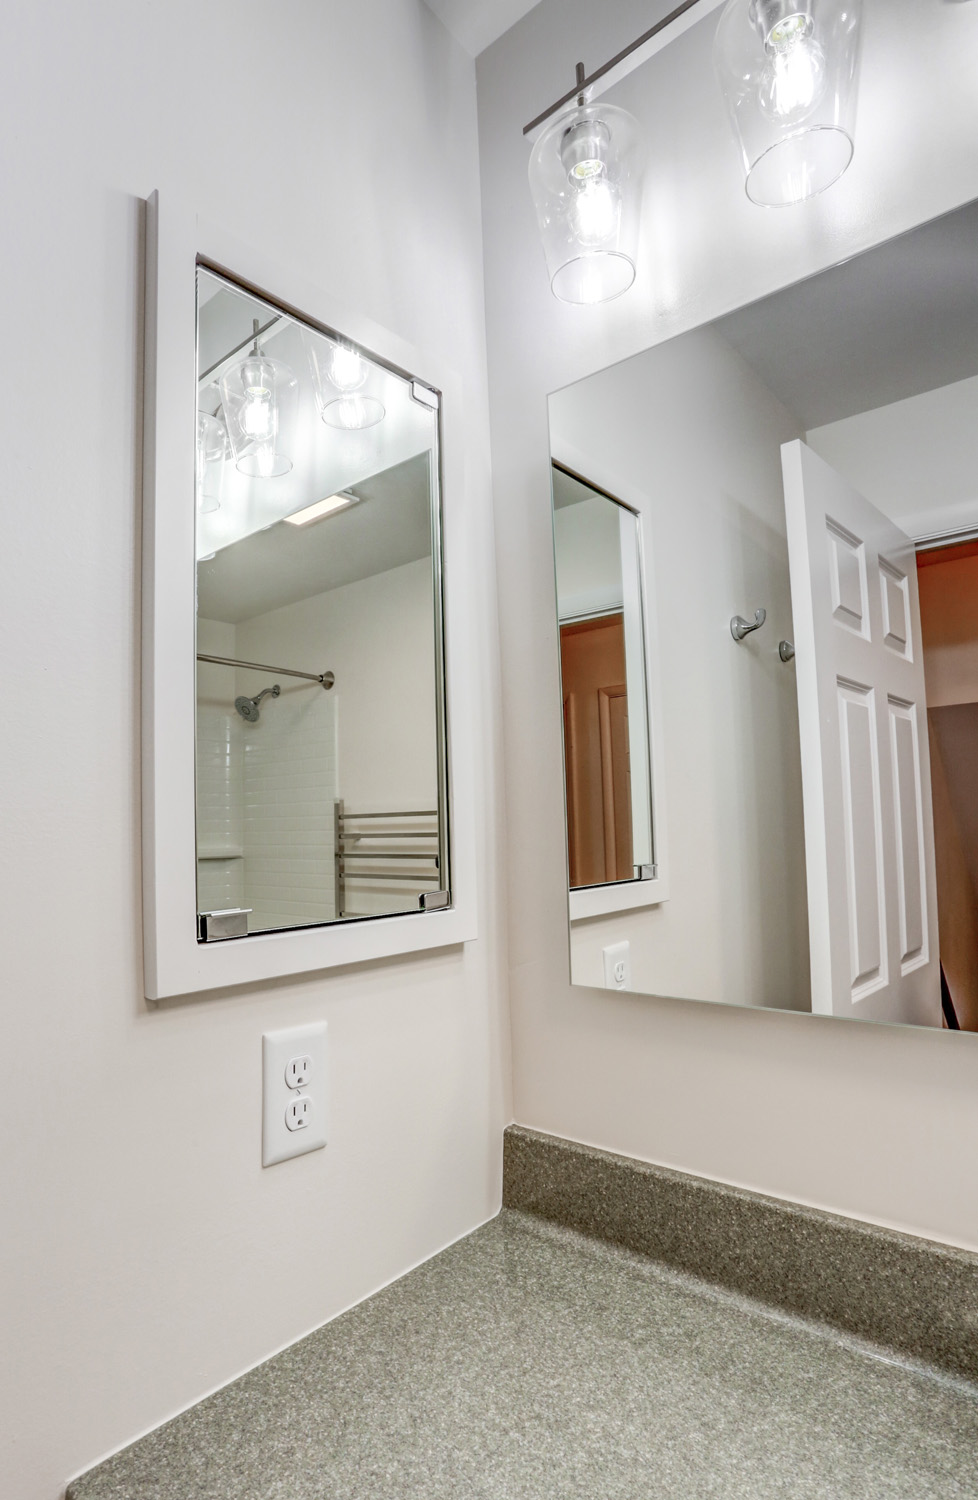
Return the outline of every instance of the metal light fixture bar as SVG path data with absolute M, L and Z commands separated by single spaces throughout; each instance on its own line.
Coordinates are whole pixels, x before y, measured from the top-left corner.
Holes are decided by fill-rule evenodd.
M 627 76 L 643 63 L 707 14 L 719 8 L 726 0 L 685 0 L 628 46 L 590 74 L 585 76 L 582 64 L 578 64 L 578 77 L 574 87 L 531 121 L 523 129 L 524 136 L 530 136 L 551 117 L 584 92 L 593 93 L 597 85 L 601 85 L 597 92 L 602 93 Z M 672 35 L 665 37 L 661 34 L 671 28 L 675 28 Z

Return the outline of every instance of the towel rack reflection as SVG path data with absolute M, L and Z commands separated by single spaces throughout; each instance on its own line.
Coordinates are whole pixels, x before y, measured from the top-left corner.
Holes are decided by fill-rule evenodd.
M 410 884 L 417 890 L 421 899 L 433 895 L 441 880 L 441 844 L 437 810 L 399 810 L 359 813 L 347 811 L 341 799 L 335 803 L 335 870 L 337 913 L 339 917 L 369 914 L 349 911 L 346 905 L 349 885 L 366 883 L 364 892 L 392 882 Z M 390 826 L 360 828 L 358 824 L 378 821 Z M 432 819 L 436 820 L 434 826 L 411 826 Z M 369 847 L 357 847 L 368 840 Z

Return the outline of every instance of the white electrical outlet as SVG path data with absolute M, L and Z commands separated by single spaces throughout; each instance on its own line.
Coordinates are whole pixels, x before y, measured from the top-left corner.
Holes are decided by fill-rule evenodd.
M 264 1167 L 324 1147 L 326 1142 L 326 1022 L 265 1033 L 262 1039 L 263 1069 L 263 1106 L 262 1161 Z
M 603 947 L 602 952 L 604 968 L 604 986 L 611 989 L 622 990 L 630 989 L 632 980 L 630 950 L 630 944 L 627 940 Z
M 307 1054 L 292 1058 L 286 1066 L 285 1077 L 287 1086 L 292 1090 L 305 1088 L 309 1083 L 313 1067 L 312 1057 Z
M 291 1132 L 308 1129 L 313 1125 L 315 1115 L 311 1099 L 307 1095 L 299 1093 L 294 1096 L 286 1106 L 285 1115 L 286 1128 Z

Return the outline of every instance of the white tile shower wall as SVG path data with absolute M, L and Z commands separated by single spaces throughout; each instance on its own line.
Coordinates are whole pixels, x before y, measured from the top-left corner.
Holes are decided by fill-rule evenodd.
M 336 718 L 332 697 L 317 686 L 283 687 L 280 698 L 265 698 L 258 722 L 240 724 L 243 747 L 244 904 L 252 908 L 249 927 L 256 930 L 321 922 L 335 917 L 334 810 L 336 795 Z M 242 691 L 257 692 L 251 683 Z
M 199 663 L 197 679 L 197 735 L 196 742 L 197 810 L 197 893 L 198 911 L 215 911 L 244 904 L 242 789 L 242 748 L 238 716 L 234 713 L 235 669 L 210 663 Z M 235 653 L 235 628 L 231 623 L 202 619 L 198 621 L 198 650 L 232 658 Z
M 198 699 L 196 763 L 197 767 L 197 884 L 198 910 L 215 911 L 244 904 L 242 772 L 242 742 L 234 711 L 220 704 Z

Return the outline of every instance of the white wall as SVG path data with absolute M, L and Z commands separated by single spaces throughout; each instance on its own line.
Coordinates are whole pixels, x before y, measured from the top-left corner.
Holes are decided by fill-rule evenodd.
M 552 450 L 600 485 L 641 505 L 649 539 L 647 604 L 656 626 L 663 761 L 656 771 L 667 820 L 666 872 L 671 896 L 662 905 L 573 924 L 571 970 L 576 984 L 603 985 L 603 945 L 629 940 L 634 991 L 799 1010 L 810 1010 L 803 816 L 795 677 L 778 656 L 778 641 L 792 632 L 780 446 L 801 435 L 800 425 L 717 331 L 704 328 L 566 388 L 549 399 Z M 758 605 L 768 610 L 764 629 L 737 646 L 728 625 L 735 613 L 751 618 Z
M 973 377 L 811 430 L 805 437 L 810 446 L 913 538 L 978 526 L 978 377 Z
M 3 755 L 3 1043 L 0 1049 L 3 1371 L 0 1377 L 0 1493 L 15 1500 L 56 1500 L 66 1478 L 491 1216 L 498 1204 L 506 1051 L 498 1002 L 505 948 L 498 907 L 498 701 L 473 65 L 420 0 L 300 0 L 274 7 L 248 0 L 179 0 L 157 7 L 103 0 L 81 7 L 58 1 L 6 11 L 0 126 L 4 189 L 5 344 L 18 363 L 0 409 L 7 498 L 2 508 L 4 694 L 8 712 Z M 480 939 L 469 947 L 148 1008 L 142 997 L 140 935 L 138 598 L 142 252 L 139 199 L 155 188 L 185 198 L 411 342 L 431 346 L 458 371 L 465 385 L 465 494 L 446 494 L 445 507 L 463 506 L 473 555 L 471 673 L 479 681 Z M 262 1172 L 260 1165 L 260 1040 L 263 1029 L 320 1018 L 329 1021 L 331 1105 L 328 1149 Z M 246 140 L 243 102 L 257 89 L 272 131 Z M 404 169 L 406 121 L 417 171 Z M 47 899 L 54 878 L 64 895 L 54 910 Z M 298 1191 L 305 1205 L 299 1234 L 293 1212 Z M 52 1108 L 36 1109 L 40 1081 Z
M 622 548 L 619 507 L 601 495 L 554 510 L 554 541 L 558 618 L 563 621 L 577 616 L 623 608 Z
M 577 989 L 568 984 L 559 717 L 540 708 L 556 702 L 557 639 L 554 621 L 546 396 L 574 380 L 826 266 L 978 195 L 978 97 L 966 59 L 978 54 L 978 5 L 865 0 L 865 53 L 856 157 L 850 172 L 831 192 L 800 209 L 766 214 L 749 205 L 710 64 L 714 16 L 703 21 L 614 91 L 614 98 L 642 119 L 651 151 L 641 276 L 630 295 L 600 309 L 573 309 L 550 296 L 526 181 L 527 150 L 520 127 L 568 87 L 578 57 L 594 67 L 645 30 L 670 0 L 624 0 L 601 8 L 576 0 L 545 0 L 478 60 L 495 504 L 505 697 L 511 984 L 515 1113 L 527 1125 L 978 1249 L 978 1204 L 967 1165 L 978 1153 L 978 1043 L 971 1037 Z

